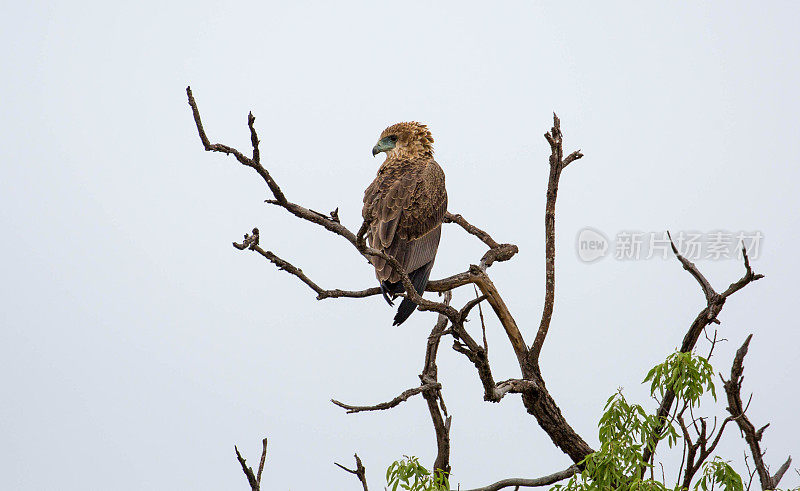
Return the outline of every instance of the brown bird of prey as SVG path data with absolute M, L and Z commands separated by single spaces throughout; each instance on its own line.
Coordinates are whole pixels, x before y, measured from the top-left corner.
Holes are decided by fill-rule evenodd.
M 433 157 L 433 138 L 426 125 L 415 122 L 405 122 L 392 125 L 382 132 L 378 142 L 372 149 L 373 156 L 385 151 L 387 157 L 378 170 L 377 176 L 365 192 L 362 216 L 369 225 L 366 236 L 370 246 L 394 257 L 408 274 L 417 293 L 421 296 L 425 290 L 438 248 L 441 234 L 441 227 L 447 208 L 447 198 L 444 173 Z M 384 297 L 391 306 L 398 293 L 405 292 L 400 276 L 384 259 L 372 257 L 371 261 L 375 269 Z M 398 325 L 405 321 L 417 306 L 407 297 L 400 304 L 393 324 Z

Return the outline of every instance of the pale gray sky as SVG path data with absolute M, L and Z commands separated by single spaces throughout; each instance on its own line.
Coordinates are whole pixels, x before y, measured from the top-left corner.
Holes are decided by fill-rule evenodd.
M 543 137 L 555 109 L 561 117 L 568 150 L 581 148 L 587 156 L 564 172 L 559 200 L 556 314 L 541 362 L 550 390 L 570 423 L 593 445 L 597 444 L 596 424 L 606 399 L 621 385 L 629 399 L 653 408 L 640 379 L 673 350 L 704 302 L 699 288 L 675 260 L 580 262 L 575 252 L 575 236 L 586 225 L 612 236 L 622 230 L 762 231 L 766 240 L 753 268 L 768 276 L 730 299 L 721 316 L 723 342 L 711 360 L 718 371 L 728 372 L 733 352 L 749 333 L 756 333 L 746 363 L 745 392 L 755 392 L 749 415 L 757 425 L 772 422 L 763 439 L 767 462 L 777 467 L 790 452 L 799 458 L 797 280 L 800 273 L 799 133 L 798 3 L 790 2 L 671 4 L 585 2 L 480 4 L 465 2 L 244 3 L 240 2 L 17 2 L 2 15 L 0 154 L 0 247 L 3 307 L 1 313 L 0 489 L 246 489 L 233 452 L 234 442 L 256 464 L 262 436 L 270 437 L 264 489 L 357 489 L 357 482 L 331 462 L 350 464 L 355 450 L 363 457 L 372 486 L 380 489 L 386 466 L 404 454 L 417 455 L 430 467 L 436 448 L 424 400 L 416 398 L 390 412 L 348 415 L 327 400 L 375 404 L 417 384 L 433 314 L 416 312 L 400 329 L 391 327 L 392 312 L 381 299 L 317 302 L 309 290 L 253 253 L 235 251 L 229 243 L 258 225 L 264 246 L 298 265 L 324 287 L 363 288 L 375 283 L 370 267 L 344 242 L 263 203 L 268 191 L 255 174 L 221 155 L 203 153 L 185 98 L 185 86 L 193 86 L 210 138 L 247 150 L 246 113 L 256 114 L 263 158 L 289 198 L 318 210 L 339 209 L 344 224 L 358 228 L 362 193 L 380 164 L 369 152 L 383 127 L 409 119 L 427 122 L 436 138 L 436 155 L 446 174 L 451 209 L 521 250 L 511 263 L 497 264 L 490 272 L 530 341 L 540 316 L 543 281 L 543 211 L 548 149 Z M 485 404 L 474 368 L 446 344 L 439 354 L 440 376 L 452 416 L 453 480 L 472 487 L 510 476 L 540 476 L 569 465 L 515 397 Z M 433 277 L 463 270 L 483 253 L 481 245 L 450 225 L 445 229 Z M 519 376 L 514 357 L 497 321 L 487 323 L 496 379 Z M 742 276 L 742 264 L 734 259 L 697 263 L 719 289 Z M 718 451 L 742 470 L 743 439 L 731 428 Z M 702 412 L 725 417 L 724 401 L 709 401 Z M 782 485 L 800 486 L 793 470 Z

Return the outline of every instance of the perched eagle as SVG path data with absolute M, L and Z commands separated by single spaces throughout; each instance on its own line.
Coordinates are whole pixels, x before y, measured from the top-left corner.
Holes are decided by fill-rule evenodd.
M 373 156 L 385 151 L 387 157 L 378 170 L 377 176 L 365 192 L 362 216 L 369 225 L 366 236 L 370 246 L 394 257 L 409 275 L 417 293 L 422 295 L 425 290 L 438 248 L 441 234 L 441 227 L 447 208 L 447 198 L 444 172 L 433 158 L 433 137 L 425 125 L 415 122 L 405 122 L 390 126 L 381 133 L 379 140 L 372 150 Z M 374 266 L 384 296 L 389 304 L 394 305 L 388 296 L 394 298 L 404 290 L 400 277 L 384 259 L 372 257 L 371 261 Z M 417 306 L 406 297 L 401 303 L 394 319 L 394 325 L 399 325 L 409 317 Z

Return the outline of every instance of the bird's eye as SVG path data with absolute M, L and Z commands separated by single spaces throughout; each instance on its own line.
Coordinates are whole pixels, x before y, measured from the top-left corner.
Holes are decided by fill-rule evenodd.
M 390 141 L 395 142 L 397 141 L 397 136 L 395 135 L 391 135 L 387 137 Z

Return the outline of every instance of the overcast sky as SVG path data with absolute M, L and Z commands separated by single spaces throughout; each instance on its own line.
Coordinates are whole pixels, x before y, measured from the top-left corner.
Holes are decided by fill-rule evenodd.
M 699 287 L 674 259 L 602 260 L 586 265 L 576 254 L 576 236 L 590 226 L 613 242 L 620 232 L 759 232 L 764 236 L 752 267 L 767 277 L 730 298 L 720 316 L 723 339 L 710 361 L 727 377 L 733 353 L 749 333 L 755 333 L 745 364 L 744 396 L 754 393 L 749 415 L 757 426 L 771 422 L 762 442 L 773 470 L 791 454 L 800 457 L 797 298 L 800 232 L 798 4 L 794 2 L 670 4 L 544 3 L 394 2 L 390 3 L 202 2 L 17 2 L 1 16 L 0 138 L 1 326 L 0 489 L 247 489 L 232 446 L 257 465 L 262 436 L 271 439 L 263 486 L 270 490 L 358 489 L 355 479 L 332 465 L 362 455 L 372 487 L 381 489 L 386 466 L 406 453 L 432 465 L 436 444 L 424 400 L 418 397 L 389 412 L 347 415 L 328 400 L 377 404 L 417 384 L 433 314 L 417 312 L 398 329 L 391 326 L 393 311 L 379 298 L 317 302 L 309 289 L 256 254 L 229 245 L 255 225 L 262 230 L 262 245 L 300 267 L 323 287 L 361 289 L 375 284 L 373 271 L 344 241 L 262 202 L 269 193 L 256 174 L 223 155 L 203 153 L 185 97 L 185 86 L 192 85 L 210 138 L 249 151 L 246 115 L 252 109 L 261 138 L 263 159 L 290 199 L 319 211 L 338 208 L 344 225 L 358 229 L 362 195 L 381 161 L 369 153 L 384 127 L 406 119 L 427 122 L 435 138 L 436 159 L 445 170 L 451 212 L 460 213 L 501 241 L 519 244 L 520 255 L 489 270 L 530 343 L 539 322 L 543 292 L 543 211 L 549 149 L 543 135 L 558 112 L 568 152 L 581 147 L 586 156 L 563 173 L 557 211 L 557 290 L 554 319 L 540 361 L 550 391 L 572 426 L 596 448 L 598 420 L 605 400 L 621 386 L 629 400 L 655 408 L 640 380 L 674 350 L 704 303 Z M 486 404 L 474 368 L 446 342 L 439 354 L 439 374 L 451 415 L 453 481 L 470 488 L 508 477 L 535 477 L 565 468 L 570 463 L 524 410 L 517 395 Z M 445 227 L 433 278 L 460 272 L 480 258 L 484 248 L 453 225 Z M 500 325 L 490 314 L 487 327 L 494 373 L 498 381 L 520 373 Z M 696 261 L 719 291 L 743 274 L 743 265 L 735 258 Z M 717 453 L 743 471 L 744 440 L 730 427 Z M 725 417 L 725 398 L 704 404 L 702 415 Z M 794 469 L 782 481 L 784 487 L 800 485 Z M 668 476 L 678 472 L 668 455 Z

